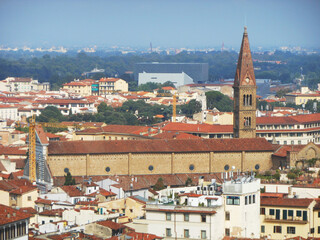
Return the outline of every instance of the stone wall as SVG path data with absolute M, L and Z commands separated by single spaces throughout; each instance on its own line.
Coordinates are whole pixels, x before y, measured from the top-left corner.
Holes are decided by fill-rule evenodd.
M 101 154 L 73 155 L 49 155 L 47 161 L 53 176 L 64 176 L 68 169 L 73 176 L 116 175 L 114 174 L 123 175 L 161 174 L 190 173 L 206 173 L 230 171 L 233 165 L 236 170 L 246 171 L 257 170 L 264 171 L 272 168 L 272 162 L 271 158 L 272 152 L 204 152 L 198 153 L 139 153 Z

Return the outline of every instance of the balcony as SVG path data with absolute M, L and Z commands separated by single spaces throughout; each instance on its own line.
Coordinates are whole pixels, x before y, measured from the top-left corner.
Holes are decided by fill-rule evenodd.
M 293 217 L 287 217 L 287 219 L 276 219 L 275 215 L 265 215 L 265 217 L 264 221 L 266 222 L 283 223 L 287 223 L 302 224 L 306 224 L 309 222 L 304 220 L 303 221 L 302 217 L 295 217 L 297 216 Z

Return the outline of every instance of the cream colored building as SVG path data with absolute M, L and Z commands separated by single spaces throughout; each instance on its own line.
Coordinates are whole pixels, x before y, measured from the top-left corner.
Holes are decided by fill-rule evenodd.
M 128 92 L 128 84 L 126 81 L 119 78 L 101 78 L 99 81 L 99 95 L 105 95 L 110 94 L 116 92 Z
M 287 93 L 285 96 L 287 104 L 288 103 L 293 103 L 297 105 L 305 104 L 310 100 L 315 100 L 320 101 L 320 94 L 316 92 L 311 91 L 306 87 L 301 87 L 301 89 L 295 92 Z
M 61 89 L 68 91 L 66 92 L 77 94 L 81 96 L 91 96 L 92 94 L 92 87 L 90 82 L 86 82 L 74 81 L 69 83 L 63 84 L 63 88 Z
M 260 212 L 261 232 L 261 237 L 267 236 L 273 239 L 283 239 L 290 238 L 298 236 L 305 238 L 312 237 L 320 237 L 320 220 L 318 211 L 313 211 L 316 204 L 316 201 L 312 199 L 279 198 L 262 197 L 261 200 Z
M 146 202 L 134 196 L 130 196 L 132 197 L 123 198 L 115 200 L 105 202 L 101 203 L 98 204 L 99 207 L 103 207 L 110 211 L 121 214 L 124 214 L 127 218 L 131 220 L 136 218 L 140 218 L 145 216 L 145 209 L 144 209 Z
M 17 92 L 21 92 L 38 91 L 42 90 L 49 91 L 50 89 L 50 84 L 47 82 L 43 83 L 39 83 L 38 80 L 35 80 L 31 78 L 30 78 L 9 77 L 4 80 L 0 81 L 4 84 L 0 84 L 0 91 Z

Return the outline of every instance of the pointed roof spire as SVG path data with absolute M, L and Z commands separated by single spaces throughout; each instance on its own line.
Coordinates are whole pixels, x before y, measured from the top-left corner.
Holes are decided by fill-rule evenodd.
M 247 28 L 245 25 L 244 30 L 243 37 L 238 60 L 236 73 L 234 81 L 234 86 L 247 85 L 256 85 L 256 83 L 254 73 L 253 64 L 251 54 L 248 37 Z

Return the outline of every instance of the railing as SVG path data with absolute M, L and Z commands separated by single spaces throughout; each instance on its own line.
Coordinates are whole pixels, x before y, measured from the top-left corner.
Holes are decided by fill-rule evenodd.
M 289 223 L 306 224 L 307 222 L 307 221 L 302 219 L 302 217 L 292 217 L 290 216 L 286 218 L 288 219 L 276 219 L 276 216 L 274 215 L 265 215 L 265 217 L 264 221 L 267 222 L 282 222 Z

